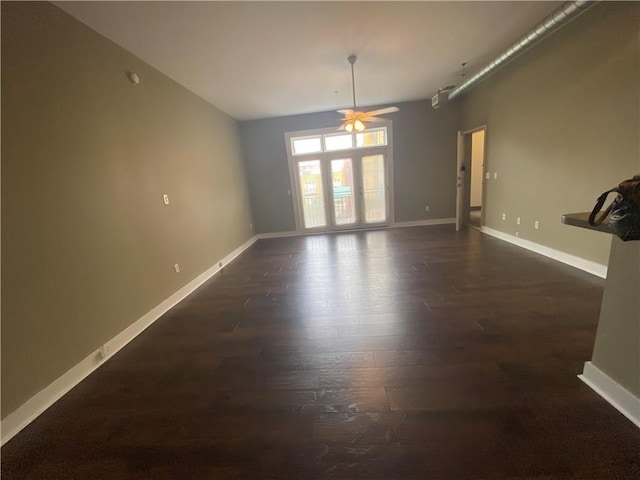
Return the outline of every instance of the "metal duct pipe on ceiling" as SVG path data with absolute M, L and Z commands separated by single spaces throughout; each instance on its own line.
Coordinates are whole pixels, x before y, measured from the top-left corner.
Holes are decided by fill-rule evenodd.
M 452 99 L 469 89 L 506 64 L 514 59 L 532 45 L 541 40 L 596 3 L 596 0 L 567 1 L 555 10 L 541 22 L 534 27 L 503 51 L 493 60 L 461 85 L 450 92 L 447 99 Z

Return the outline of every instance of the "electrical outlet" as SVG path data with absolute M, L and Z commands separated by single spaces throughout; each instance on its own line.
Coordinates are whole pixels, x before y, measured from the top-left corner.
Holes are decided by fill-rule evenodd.
M 534 229 L 537 229 L 535 230 L 539 229 L 539 221 L 536 220 L 534 223 Z
M 425 211 L 428 212 L 430 211 L 430 207 L 428 206 L 429 205 L 425 206 Z
M 519 233 L 517 230 L 515 233 L 516 238 L 517 237 L 519 237 Z
M 498 171 L 494 172 L 494 179 L 497 179 L 498 177 L 498 172 L 496 172 Z
M 485 179 L 490 179 L 491 175 L 490 172 L 487 172 L 485 175 Z
M 174 268 L 176 273 L 180 273 L 180 267 L 178 263 L 177 262 L 174 266 Z
M 169 198 L 168 194 L 163 194 L 163 201 L 165 205 L 168 205 L 169 203 Z
M 250 223 L 250 229 L 253 230 L 253 225 L 254 224 Z
M 502 213 L 502 220 L 505 221 L 506 219 L 506 213 Z
M 520 217 L 517 217 L 516 223 L 518 224 L 516 225 L 520 225 L 521 224 L 521 220 Z

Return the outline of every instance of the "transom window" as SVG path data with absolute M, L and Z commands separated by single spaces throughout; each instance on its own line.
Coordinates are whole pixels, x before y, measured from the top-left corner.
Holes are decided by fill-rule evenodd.
M 361 132 L 345 133 L 347 132 L 320 134 L 307 136 L 291 137 L 291 152 L 293 156 L 305 155 L 317 153 L 357 149 L 383 146 L 387 146 L 387 127 L 382 127 L 378 128 L 374 128 Z

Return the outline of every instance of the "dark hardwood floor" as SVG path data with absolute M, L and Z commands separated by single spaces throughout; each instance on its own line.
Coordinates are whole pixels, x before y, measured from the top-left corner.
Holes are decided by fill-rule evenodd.
M 616 479 L 640 479 L 640 439 L 639 430 L 576 377 L 591 357 L 604 281 L 470 229 L 459 233 L 445 226 L 262 240 L 143 333 L 2 448 L 2 479 L 371 479 Z

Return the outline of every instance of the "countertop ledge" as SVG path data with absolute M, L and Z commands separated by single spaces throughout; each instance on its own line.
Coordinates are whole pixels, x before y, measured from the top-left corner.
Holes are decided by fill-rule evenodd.
M 597 226 L 593 226 L 589 224 L 588 219 L 591 212 L 580 212 L 578 213 L 567 213 L 562 215 L 562 223 L 567 225 L 579 227 L 587 229 L 611 234 L 612 233 L 609 227 L 609 220 L 607 216 L 603 223 Z

